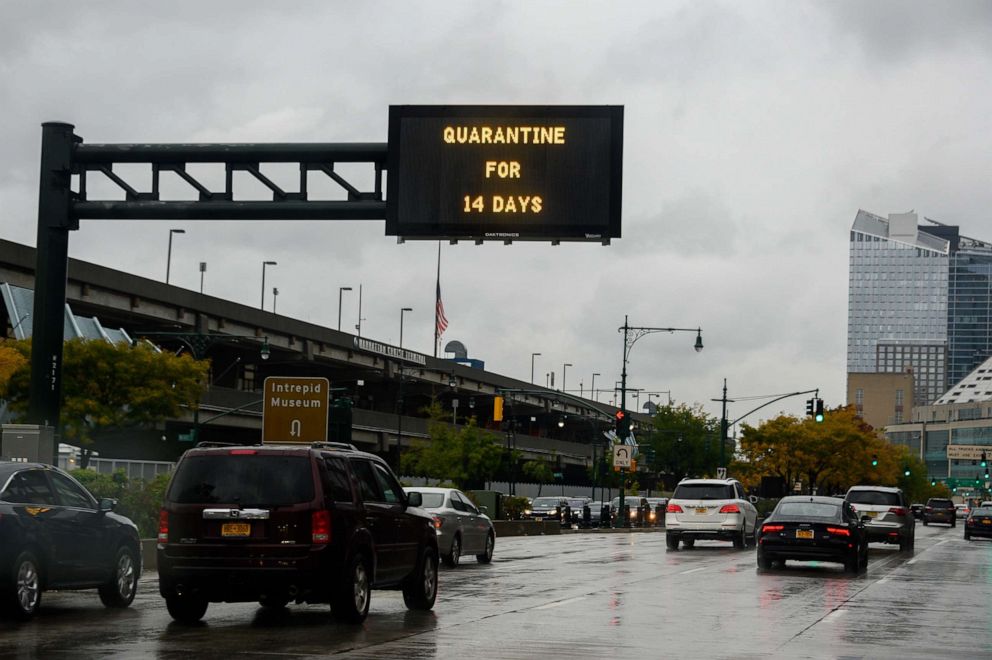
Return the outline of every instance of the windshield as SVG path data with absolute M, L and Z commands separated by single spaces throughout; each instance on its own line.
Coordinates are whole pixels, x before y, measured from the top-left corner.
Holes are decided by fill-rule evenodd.
M 210 504 L 219 503 L 243 506 L 274 506 L 308 502 L 315 498 L 310 460 L 303 456 L 282 456 L 267 454 L 243 455 L 218 455 L 191 456 L 180 463 L 173 478 L 168 497 L 171 501 L 182 504 Z
M 811 517 L 816 518 L 820 518 L 839 519 L 839 508 L 836 504 L 811 502 L 783 502 L 780 505 L 776 515 L 787 517 L 807 518 Z
M 558 507 L 558 498 L 540 497 L 539 498 L 535 498 L 531 506 L 535 508 L 540 507 L 544 508 L 547 507 Z
M 432 509 L 433 508 L 442 508 L 444 501 L 444 493 L 438 493 L 422 492 L 422 508 Z
M 896 506 L 900 505 L 900 499 L 898 493 L 881 491 L 850 491 L 847 496 L 847 501 L 853 504 L 878 505 L 881 506 Z
M 927 504 L 932 508 L 953 508 L 953 503 L 949 500 L 932 500 Z
M 723 500 L 735 498 L 734 490 L 731 486 L 723 484 L 679 484 L 676 489 L 672 499 L 693 500 Z

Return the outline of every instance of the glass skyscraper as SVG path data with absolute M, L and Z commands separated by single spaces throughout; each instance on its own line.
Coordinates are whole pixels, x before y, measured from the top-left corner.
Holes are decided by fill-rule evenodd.
M 919 227 L 916 213 L 890 214 L 887 219 L 859 210 L 850 234 L 849 306 L 848 325 L 848 373 L 913 372 L 915 405 L 929 405 L 992 355 L 992 244 L 960 236 L 957 228 L 928 220 L 933 226 Z

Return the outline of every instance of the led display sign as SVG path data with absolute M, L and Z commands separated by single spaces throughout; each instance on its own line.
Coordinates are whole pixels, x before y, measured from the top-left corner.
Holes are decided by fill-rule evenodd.
M 390 106 L 386 234 L 408 239 L 525 240 L 608 241 L 621 236 L 621 205 L 623 106 Z

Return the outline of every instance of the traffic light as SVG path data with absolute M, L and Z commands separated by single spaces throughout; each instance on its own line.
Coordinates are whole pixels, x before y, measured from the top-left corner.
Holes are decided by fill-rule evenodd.
M 824 404 L 822 399 L 818 398 L 815 401 L 815 414 L 814 418 L 817 423 L 824 422 Z
M 904 476 L 908 477 L 911 476 L 911 471 L 908 467 L 904 469 Z
M 877 467 L 879 462 L 877 455 L 873 455 L 872 458 L 871 463 L 872 467 Z
M 628 423 L 626 413 L 622 410 L 618 410 L 615 415 L 615 430 L 618 437 L 625 438 L 629 435 L 629 421 Z
M 493 421 L 498 422 L 503 420 L 503 408 L 504 400 L 502 396 L 496 396 L 494 398 Z
M 809 399 L 806 403 L 806 414 L 813 417 L 815 409 L 815 399 Z

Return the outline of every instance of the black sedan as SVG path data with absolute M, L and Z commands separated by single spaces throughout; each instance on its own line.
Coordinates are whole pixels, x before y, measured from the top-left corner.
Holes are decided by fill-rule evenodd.
M 973 536 L 984 537 L 992 537 L 992 507 L 978 507 L 971 510 L 965 522 L 964 539 L 969 541 Z
M 864 524 L 857 516 L 850 504 L 839 498 L 811 496 L 789 496 L 781 499 L 773 512 L 764 522 L 758 533 L 757 563 L 759 568 L 768 569 L 777 561 L 784 563 L 788 559 L 806 561 L 826 561 L 843 563 L 847 571 L 854 573 L 867 567 L 868 555 L 868 539 Z
M 44 590 L 97 588 L 104 606 L 119 608 L 128 607 L 133 600 L 141 570 L 141 553 L 137 527 L 128 518 L 112 513 L 116 500 L 104 499 L 98 502 L 90 493 L 69 475 L 49 465 L 2 461 L 0 467 L 0 611 L 19 620 L 29 619 L 36 613 Z

